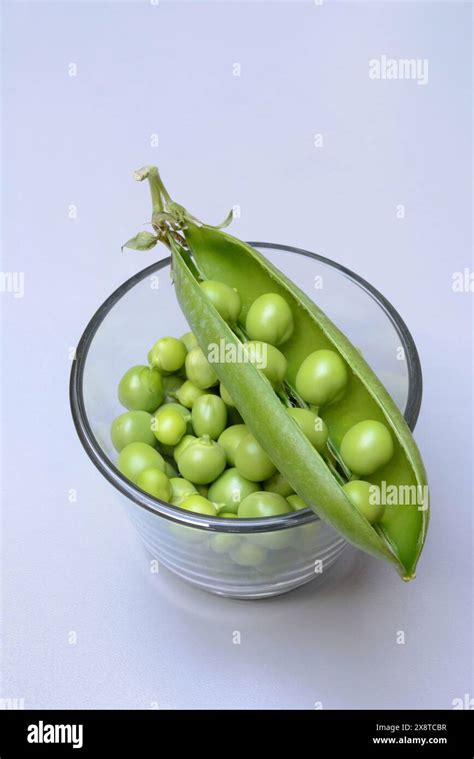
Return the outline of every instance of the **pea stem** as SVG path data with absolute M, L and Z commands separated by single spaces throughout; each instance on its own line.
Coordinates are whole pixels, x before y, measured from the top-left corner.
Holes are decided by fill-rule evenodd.
M 164 206 L 162 197 L 162 193 L 166 200 L 167 193 L 163 192 L 164 188 L 160 179 L 157 167 L 153 166 L 147 166 L 136 171 L 134 176 L 137 181 L 143 181 L 144 179 L 148 179 L 151 193 L 152 201 L 153 215 L 164 212 Z

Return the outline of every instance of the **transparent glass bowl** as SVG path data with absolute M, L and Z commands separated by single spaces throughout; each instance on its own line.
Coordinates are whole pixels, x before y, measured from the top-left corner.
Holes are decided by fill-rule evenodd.
M 122 476 L 114 465 L 117 455 L 111 443 L 109 432 L 111 421 L 124 410 L 118 403 L 116 389 L 121 376 L 132 365 L 145 363 L 148 349 L 162 335 L 180 335 L 189 329 L 177 303 L 170 275 L 170 258 L 165 258 L 130 278 L 106 300 L 90 321 L 79 343 L 71 374 L 70 394 L 73 419 L 82 444 L 93 462 L 124 499 L 128 513 L 147 549 L 160 563 L 187 581 L 209 592 L 239 598 L 262 598 L 287 592 L 311 580 L 322 580 L 346 546 L 344 539 L 310 510 L 264 519 L 228 520 L 194 514 L 157 500 L 143 492 Z M 412 338 L 401 318 L 387 300 L 368 283 L 349 270 L 327 259 L 303 250 L 274 244 L 253 242 L 255 246 L 303 290 L 310 295 L 361 351 L 403 412 L 410 427 L 414 428 L 421 404 L 422 380 L 419 358 Z

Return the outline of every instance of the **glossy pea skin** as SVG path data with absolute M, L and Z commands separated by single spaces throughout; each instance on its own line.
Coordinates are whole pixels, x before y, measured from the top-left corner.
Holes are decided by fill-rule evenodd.
M 382 518 L 384 511 L 384 505 L 380 504 L 380 488 L 362 480 L 352 480 L 344 485 L 343 489 L 348 498 L 358 511 L 372 524 L 378 521 Z
M 155 419 L 155 423 L 153 426 L 153 432 L 158 441 L 167 446 L 173 446 L 177 445 L 186 433 L 187 424 L 182 414 L 176 409 L 167 405 Z
M 218 312 L 224 320 L 231 325 L 237 322 L 242 306 L 240 297 L 237 291 L 224 283 L 214 280 L 205 280 L 199 284 L 205 296 Z
M 179 387 L 176 397 L 180 404 L 189 409 L 192 409 L 194 402 L 201 396 L 205 394 L 205 391 L 195 385 L 191 381 L 187 380 Z
M 146 443 L 138 442 L 134 442 L 125 446 L 120 452 L 117 461 L 117 467 L 122 474 L 134 483 L 136 483 L 138 477 L 144 470 L 149 469 L 157 468 L 164 472 L 165 468 L 165 461 L 159 452 L 154 448 Z
M 347 385 L 349 376 L 347 366 L 339 354 L 334 351 L 323 349 L 309 354 L 300 366 L 296 376 L 295 385 L 297 392 L 306 402 L 320 406 L 333 402 L 341 397 Z
M 173 452 L 173 456 L 176 462 L 182 450 L 183 452 L 187 446 L 198 439 L 195 435 L 185 434 L 181 440 L 175 447 Z
M 272 476 L 265 480 L 263 487 L 265 491 L 276 493 L 286 498 L 295 492 L 286 479 L 282 476 L 280 472 L 276 472 Z
M 190 410 L 178 403 L 170 402 L 156 409 L 155 413 L 153 415 L 152 426 L 152 430 L 154 431 L 158 418 L 165 410 L 168 414 L 170 409 L 173 409 L 179 412 L 183 417 L 186 423 L 186 431 L 188 435 L 193 433 Z
M 196 484 L 207 484 L 215 480 L 221 474 L 225 467 L 226 461 L 226 457 L 223 448 L 213 441 L 208 438 L 199 438 L 184 449 L 177 461 L 178 468 L 182 476 L 187 479 Z
M 170 479 L 171 495 L 171 499 L 175 501 L 182 500 L 188 496 L 192 494 L 196 494 L 197 492 L 196 488 L 192 482 L 181 477 L 174 477 Z
M 196 399 L 193 405 L 191 417 L 194 430 L 198 436 L 206 435 L 215 440 L 219 437 L 226 427 L 227 417 L 227 412 L 225 404 L 220 396 L 209 394 L 205 394 Z
M 235 465 L 235 454 L 238 447 L 243 438 L 249 434 L 249 431 L 245 424 L 235 424 L 225 429 L 218 439 L 218 444 L 224 449 L 226 456 L 227 464 L 233 468 Z
M 252 303 L 247 314 L 246 321 L 246 330 L 247 334 L 251 340 L 257 340 L 266 342 L 271 344 L 277 346 L 287 341 L 293 333 L 294 329 L 294 324 L 292 312 L 289 305 L 282 296 L 274 293 L 268 293 L 260 296 Z
M 162 373 L 172 373 L 178 371 L 184 364 L 187 352 L 185 344 L 180 340 L 174 337 L 163 337 L 156 342 L 151 349 L 148 356 L 150 365 L 156 368 Z
M 246 343 L 245 346 L 248 353 L 250 362 L 260 369 L 274 387 L 280 386 L 285 378 L 287 370 L 287 361 L 284 355 L 275 347 L 269 343 L 254 340 Z
M 276 472 L 276 468 L 272 461 L 253 435 L 249 432 L 240 442 L 235 452 L 235 465 L 241 474 L 248 479 L 255 482 L 266 480 Z
M 226 469 L 223 474 L 210 485 L 208 495 L 210 500 L 219 505 L 219 511 L 237 513 L 239 505 L 246 497 L 252 493 L 260 491 L 260 485 L 247 479 L 235 468 Z
M 110 433 L 113 446 L 119 452 L 128 444 L 134 442 L 143 442 L 153 447 L 156 447 L 156 441 L 151 427 L 152 417 L 148 412 L 138 410 L 125 412 L 113 420 Z
M 289 408 L 288 413 L 296 422 L 304 434 L 315 448 L 318 452 L 322 452 L 326 445 L 328 437 L 328 429 L 324 421 L 316 414 L 308 409 L 296 408 Z
M 216 374 L 201 348 L 198 347 L 191 350 L 186 356 L 185 365 L 186 375 L 189 380 L 199 388 L 204 390 L 210 388 L 218 383 L 218 379 Z
M 211 516 L 216 516 L 216 507 L 208 499 L 198 494 L 194 494 L 186 497 L 180 505 L 180 508 L 200 514 Z
M 118 390 L 118 396 L 120 403 L 129 410 L 140 410 L 150 412 L 154 411 L 163 401 L 164 397 L 164 389 L 161 374 L 155 369 L 151 369 L 147 366 L 142 365 L 138 365 L 131 368 L 124 374 L 119 383 Z
M 378 469 L 386 465 L 391 459 L 394 453 L 394 446 L 391 434 L 385 425 L 378 421 L 372 420 L 366 420 L 356 424 L 348 430 L 341 441 L 340 454 L 347 467 L 353 472 L 359 475 L 371 475 Z
M 151 468 L 142 471 L 137 478 L 137 486 L 157 499 L 169 502 L 171 495 L 171 488 L 169 479 L 165 473 L 156 468 Z
M 308 508 L 302 498 L 296 494 L 288 495 L 286 499 L 292 511 L 296 511 L 303 510 Z
M 193 349 L 199 346 L 197 339 L 193 332 L 188 332 L 183 334 L 180 339 L 184 344 L 186 348 L 187 352 L 189 352 Z
M 284 497 L 278 494 L 265 491 L 259 491 L 249 495 L 240 503 L 237 514 L 241 518 L 260 518 L 271 517 L 283 514 L 290 513 L 291 509 L 288 503 Z

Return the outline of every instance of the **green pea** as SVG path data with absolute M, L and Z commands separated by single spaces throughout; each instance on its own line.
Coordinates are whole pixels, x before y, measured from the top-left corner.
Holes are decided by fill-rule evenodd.
M 156 468 L 151 468 L 142 471 L 138 476 L 136 483 L 138 487 L 160 500 L 168 502 L 171 496 L 171 488 L 169 479 L 164 472 Z
M 223 384 L 221 383 L 220 382 L 219 389 L 220 395 L 226 406 L 235 407 L 233 400 Z
M 351 471 L 360 475 L 369 475 L 387 464 L 392 458 L 394 451 L 394 444 L 390 433 L 386 426 L 376 420 L 366 420 L 356 424 L 348 430 L 341 441 L 340 452 L 343 461 Z
M 286 499 L 289 504 L 292 511 L 297 511 L 307 509 L 308 507 L 302 498 L 296 494 L 288 495 Z
M 240 442 L 235 452 L 235 465 L 241 474 L 248 479 L 255 482 L 262 481 L 267 479 L 276 472 L 276 468 L 267 454 L 252 434 L 248 433 Z
M 198 494 L 193 494 L 184 499 L 180 506 L 182 509 L 194 512 L 195 513 L 212 516 L 216 516 L 216 510 L 214 505 L 206 498 Z
M 324 421 L 316 414 L 308 409 L 296 408 L 289 408 L 288 412 L 296 422 L 310 442 L 319 452 L 323 451 L 326 445 L 328 437 L 328 429 Z
M 226 322 L 234 325 L 237 321 L 242 307 L 240 297 L 237 291 L 224 283 L 214 280 L 205 280 L 199 284 L 206 297 Z
M 188 409 L 192 409 L 194 403 L 200 396 L 204 395 L 205 391 L 198 387 L 188 380 L 186 380 L 180 387 L 177 393 L 177 398 L 180 404 L 188 408 Z
M 228 512 L 237 512 L 240 502 L 249 495 L 260 490 L 260 486 L 244 477 L 236 468 L 230 468 L 211 484 L 208 495 L 210 500 L 222 507 Z
M 240 504 L 238 510 L 238 516 L 241 518 L 259 518 L 270 517 L 288 513 L 292 510 L 284 497 L 276 493 L 261 491 L 248 495 Z
M 218 514 L 221 518 L 237 518 L 237 514 L 232 512 L 219 511 Z
M 339 354 L 334 351 L 323 349 L 309 354 L 299 367 L 296 377 L 295 386 L 298 393 L 306 402 L 320 406 L 339 400 L 348 384 L 348 371 L 345 363 Z
M 230 551 L 230 555 L 232 559 L 236 564 L 247 567 L 256 567 L 261 565 L 266 560 L 267 553 L 262 546 L 246 541 L 241 541 L 237 547 Z
M 128 444 L 132 442 L 143 442 L 156 447 L 156 441 L 153 433 L 151 429 L 152 416 L 147 412 L 138 410 L 125 412 L 113 420 L 110 433 L 113 446 L 119 452 Z
M 124 374 L 119 383 L 118 390 L 118 397 L 121 404 L 130 410 L 140 410 L 150 412 L 154 411 L 162 402 L 164 398 L 164 392 L 162 378 L 159 372 L 155 369 L 151 369 L 147 366 L 142 365 L 138 365 L 131 368 Z
M 196 494 L 197 492 L 196 488 L 193 483 L 181 477 L 174 477 L 170 479 L 171 493 L 171 497 L 172 501 L 182 500 L 188 496 L 192 494 Z
M 196 399 L 193 405 L 192 412 L 192 422 L 194 430 L 198 436 L 208 435 L 213 439 L 217 439 L 226 428 L 227 414 L 225 403 L 219 396 L 210 394 L 205 394 Z
M 249 432 L 249 431 L 245 424 L 236 424 L 229 427 L 219 436 L 218 441 L 219 445 L 224 449 L 226 455 L 227 463 L 231 467 L 235 466 L 235 453 L 239 444 L 242 440 Z
M 174 408 L 168 406 L 163 408 L 160 414 L 155 417 L 155 423 L 153 426 L 153 431 L 157 439 L 166 446 L 173 446 L 178 444 L 186 432 L 186 422 L 181 413 Z
M 201 389 L 206 389 L 217 384 L 218 380 L 216 373 L 201 349 L 198 347 L 193 349 L 187 354 L 185 362 L 185 367 L 187 378 L 194 384 Z
M 226 461 L 225 453 L 222 447 L 207 437 L 198 438 L 198 439 L 185 448 L 179 457 L 177 462 L 179 471 L 183 477 L 197 484 L 207 484 L 215 480 L 221 474 L 225 467 Z
M 199 345 L 196 338 L 193 332 L 188 332 L 182 335 L 180 339 L 184 344 L 186 348 L 187 352 L 189 352 L 195 348 L 200 346 Z
M 260 518 L 271 517 L 291 513 L 291 507 L 284 497 L 276 493 L 264 491 L 252 494 L 242 501 L 238 510 L 238 516 L 241 518 Z M 291 541 L 291 529 L 271 532 L 264 533 L 256 533 L 248 537 L 248 540 L 258 545 L 271 550 L 280 550 L 288 546 Z
M 246 318 L 246 331 L 251 340 L 261 340 L 271 344 L 277 346 L 287 341 L 293 333 L 294 329 L 294 322 L 292 312 L 289 305 L 282 296 L 274 293 L 268 293 L 260 296 L 251 305 Z
M 166 410 L 168 414 L 170 409 L 174 409 L 180 413 L 186 423 L 186 430 L 187 434 L 193 434 L 193 428 L 192 426 L 190 410 L 178 403 L 170 402 L 158 408 L 153 415 L 152 426 L 153 432 L 156 425 L 158 417 L 160 416 L 162 412 Z
M 186 434 L 175 448 L 173 454 L 175 461 L 177 461 L 180 454 L 188 445 L 198 439 L 195 435 Z
M 380 503 L 380 489 L 376 486 L 361 480 L 352 480 L 344 485 L 343 488 L 348 498 L 358 511 L 372 524 L 379 521 L 382 517 L 384 512 L 384 505 Z
M 174 337 L 163 337 L 154 344 L 149 353 L 149 362 L 151 366 L 156 368 L 162 373 L 172 373 L 178 371 L 184 364 L 187 352 L 185 344 L 180 340 Z
M 246 343 L 245 346 L 251 363 L 255 364 L 267 378 L 274 387 L 280 386 L 285 378 L 287 370 L 287 361 L 284 355 L 275 347 L 268 343 L 253 340 Z
M 264 490 L 279 494 L 284 497 L 289 496 L 294 493 L 293 489 L 286 479 L 278 472 L 276 472 L 264 482 L 263 485 Z
M 164 472 L 165 468 L 165 461 L 159 452 L 151 446 L 142 442 L 133 442 L 125 446 L 120 452 L 117 461 L 117 467 L 121 473 L 134 483 L 136 483 L 138 477 L 144 470 L 152 468 L 157 468 Z

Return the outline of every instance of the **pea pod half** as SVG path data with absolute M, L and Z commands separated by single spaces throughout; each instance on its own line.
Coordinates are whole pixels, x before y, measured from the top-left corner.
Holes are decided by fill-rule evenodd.
M 299 496 L 348 540 L 366 552 L 393 563 L 404 580 L 412 579 L 425 538 L 428 521 L 428 510 L 426 477 L 421 457 L 408 427 L 397 406 L 359 352 L 312 300 L 255 249 L 217 228 L 201 224 L 170 200 L 155 169 L 146 169 L 137 178 L 149 178 L 154 200 L 154 226 L 157 238 L 169 244 L 172 252 L 172 269 L 179 303 L 202 349 L 207 353 L 211 346 L 225 346 L 225 351 L 214 351 L 218 359 L 213 365 L 219 379 L 225 386 L 248 427 Z M 241 323 L 251 304 L 262 294 L 276 293 L 282 296 L 291 308 L 294 324 L 293 334 L 279 349 L 288 361 L 287 377 L 290 384 L 294 384 L 298 369 L 309 354 L 322 348 L 338 352 L 349 369 L 349 381 L 342 398 L 322 408 L 319 413 L 328 426 L 332 447 L 337 451 L 344 435 L 357 422 L 369 419 L 382 422 L 391 430 L 395 448 L 391 461 L 366 480 L 385 487 L 385 492 L 402 494 L 402 504 L 399 497 L 387 501 L 382 521 L 372 526 L 348 500 L 337 476 L 311 444 L 291 417 L 268 381 L 253 363 L 231 360 L 242 348 L 241 340 L 206 298 L 199 284 L 199 276 L 222 282 L 238 290 L 242 300 Z

